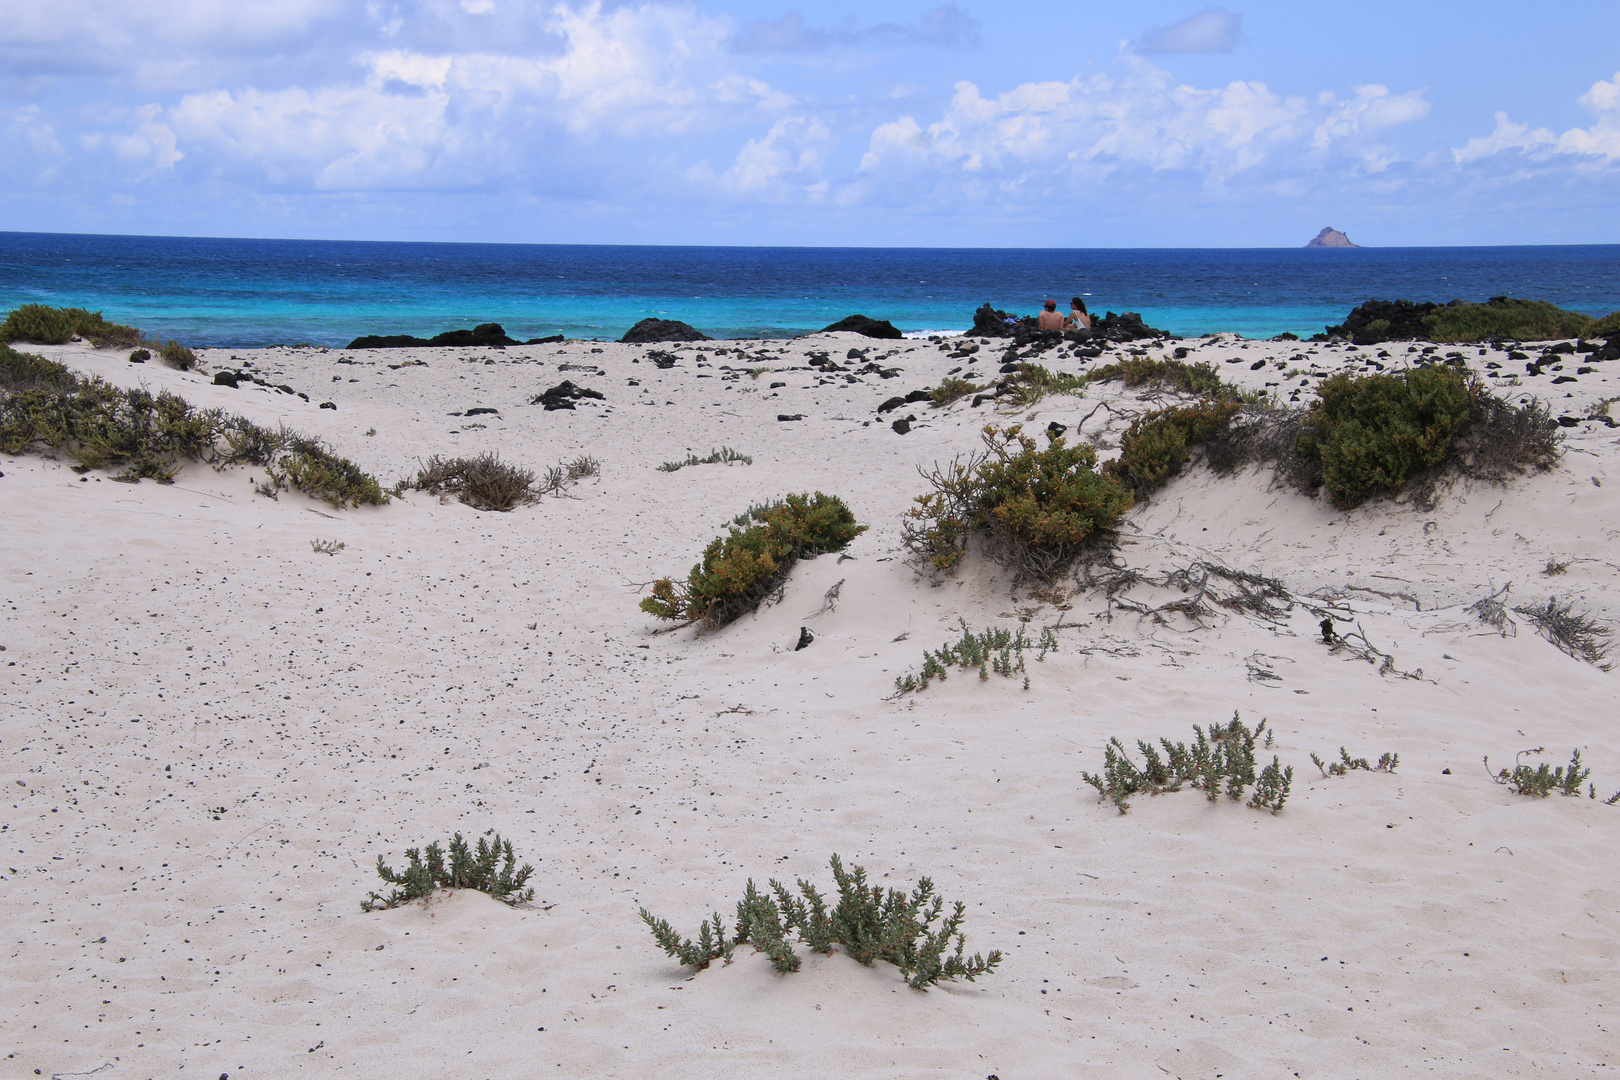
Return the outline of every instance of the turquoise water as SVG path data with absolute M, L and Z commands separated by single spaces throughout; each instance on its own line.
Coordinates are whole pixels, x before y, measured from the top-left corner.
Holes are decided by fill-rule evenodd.
M 243 347 L 302 342 L 341 346 L 362 333 L 409 333 L 422 336 L 494 320 L 515 337 L 615 338 L 644 316 L 680 319 L 715 337 L 786 337 L 813 331 L 854 312 L 890 320 L 906 332 L 965 331 L 980 303 L 1032 314 L 1043 300 L 1083 295 L 1094 312 L 1136 310 L 1151 324 L 1185 336 L 1225 330 L 1251 337 L 1316 333 L 1366 299 L 1484 300 L 1495 294 L 1540 299 L 1596 315 L 1620 309 L 1620 245 L 1492 248 L 1320 249 L 841 249 L 432 244 L 0 233 L 0 311 L 29 301 L 86 307 L 159 336 L 198 345 Z

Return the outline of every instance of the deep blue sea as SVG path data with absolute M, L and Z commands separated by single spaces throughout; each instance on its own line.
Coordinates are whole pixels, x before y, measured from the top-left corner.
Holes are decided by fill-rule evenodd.
M 1470 248 L 1254 249 L 913 249 L 515 245 L 185 238 L 0 232 L 0 312 L 30 301 L 88 308 L 157 336 L 196 345 L 244 347 L 299 342 L 341 345 L 364 333 L 407 333 L 422 336 L 493 320 L 519 339 L 560 333 L 572 338 L 615 338 L 644 316 L 680 319 L 715 337 L 786 337 L 813 331 L 854 312 L 889 320 L 906 332 L 965 331 L 980 303 L 1032 315 L 1043 300 L 1083 295 L 1092 312 L 1137 310 L 1150 325 L 1188 336 L 1222 330 L 1250 337 L 1316 333 L 1368 298 L 1482 301 L 1494 295 L 1539 299 L 1598 316 L 1620 308 L 1620 245 Z

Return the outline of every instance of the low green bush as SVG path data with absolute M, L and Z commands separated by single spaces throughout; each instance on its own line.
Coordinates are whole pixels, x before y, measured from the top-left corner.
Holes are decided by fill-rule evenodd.
M 1485 303 L 1455 303 L 1436 308 L 1423 319 L 1429 340 L 1442 343 L 1469 343 L 1494 339 L 1534 341 L 1578 338 L 1590 332 L 1595 320 L 1585 314 L 1560 308 L 1548 302 L 1494 297 Z
M 1431 365 L 1404 371 L 1361 376 L 1342 372 L 1323 380 L 1296 448 L 1302 455 L 1321 464 L 1322 482 L 1336 506 L 1350 509 L 1377 492 L 1398 490 L 1414 470 L 1437 466 L 1448 456 L 1456 439 L 1467 429 L 1471 413 L 1472 389 L 1462 371 L 1443 365 Z
M 0 451 L 13 454 L 45 450 L 63 451 L 83 469 L 123 467 L 119 479 L 169 481 L 187 461 L 201 461 L 218 468 L 243 463 L 265 467 L 269 492 L 293 488 L 337 506 L 387 503 L 388 497 L 376 480 L 350 461 L 335 455 L 317 440 L 285 431 L 270 431 L 219 410 L 197 410 L 185 399 L 163 391 L 155 395 L 141 388 L 121 390 L 101 380 L 80 378 L 62 365 L 0 345 Z
M 864 530 L 841 499 L 818 493 L 787 495 L 781 502 L 752 510 L 747 527 L 731 527 L 727 535 L 711 541 L 684 583 L 664 578 L 653 583 L 651 595 L 640 600 L 641 609 L 659 618 L 688 624 L 700 621 L 707 629 L 717 628 L 754 609 L 783 582 L 794 563 L 804 555 L 840 551 Z
M 136 328 L 108 322 L 100 312 L 93 313 L 81 308 L 60 308 L 37 304 L 25 304 L 9 312 L 0 329 L 0 342 L 23 341 L 35 344 L 64 344 L 77 335 L 91 341 L 97 348 L 112 347 L 132 347 L 141 343 L 142 333 Z
M 191 370 L 197 367 L 198 359 L 190 349 L 173 340 L 168 340 L 159 351 L 160 358 L 169 366 L 182 370 Z
M 962 560 L 969 540 L 977 534 L 987 540 L 992 556 L 1024 573 L 1043 576 L 1073 557 L 1094 535 L 1112 528 L 1133 502 L 1128 488 L 1116 478 L 1098 472 L 1095 451 L 1086 445 L 1069 446 L 1061 435 L 1047 434 L 1048 446 L 1044 450 L 1016 424 L 1003 429 L 992 425 L 983 428 L 984 452 L 953 460 L 948 466 L 919 471 L 935 490 L 916 497 L 904 524 L 904 545 L 935 572 L 949 572 Z
M 1155 490 L 1180 471 L 1188 459 L 1190 447 L 1206 441 L 1223 431 L 1241 407 L 1235 400 L 1207 400 L 1195 405 L 1157 410 L 1135 420 L 1122 437 L 1120 457 L 1105 467 L 1105 471 L 1126 483 L 1139 495 Z
M 397 873 L 387 866 L 379 854 L 375 868 L 383 881 L 396 887 L 386 896 L 373 892 L 360 904 L 363 912 L 389 909 L 431 894 L 438 888 L 469 889 L 484 892 L 510 905 L 533 901 L 535 891 L 523 888 L 535 870 L 528 864 L 518 870 L 511 842 L 494 833 L 489 841 L 480 836 L 474 851 L 457 831 L 449 843 L 449 865 L 445 864 L 445 853 L 437 841 L 428 843 L 425 853 L 415 847 L 406 850 L 409 866 Z
M 1158 747 L 1138 739 L 1138 749 L 1145 759 L 1145 766 L 1136 767 L 1117 738 L 1111 738 L 1105 749 L 1104 773 L 1097 775 L 1082 771 L 1082 779 L 1097 790 L 1101 799 L 1112 801 L 1123 815 L 1129 810 L 1128 797 L 1141 793 L 1156 794 L 1178 791 L 1185 784 L 1204 791 L 1208 800 L 1217 802 L 1223 791 L 1232 801 L 1238 801 L 1249 786 L 1255 788 L 1247 806 L 1278 813 L 1289 795 L 1293 776 L 1293 766 L 1281 767 L 1278 758 L 1257 771 L 1256 744 L 1266 733 L 1265 720 L 1251 732 L 1236 711 L 1228 725 L 1213 724 L 1207 733 L 1197 724 L 1193 745 L 1161 738 Z
M 768 955 L 778 973 L 798 971 L 802 962 L 791 946 L 794 937 L 813 951 L 831 954 L 835 945 L 866 967 L 883 960 L 896 966 L 913 989 L 924 990 L 938 982 L 963 978 L 970 981 L 993 972 L 1002 958 L 999 951 L 965 956 L 965 938 L 960 929 L 965 917 L 965 905 L 958 901 L 948 916 L 931 880 L 923 877 L 911 893 L 867 884 L 865 868 L 857 866 L 846 872 L 836 854 L 829 860 L 839 897 L 830 910 L 825 897 L 803 878 L 797 880 L 797 894 L 774 878 L 762 892 L 751 879 L 737 908 L 736 933 L 729 937 L 718 912 L 702 923 L 697 940 L 681 938 L 668 922 L 655 917 L 644 907 L 638 912 L 665 954 L 698 971 L 717 959 L 730 962 L 736 945 L 751 944 Z
M 1039 364 L 1026 362 L 1020 364 L 1017 370 L 1004 378 L 997 384 L 997 410 L 1006 413 L 1017 413 L 1036 404 L 1049 395 L 1056 394 L 1082 395 L 1090 380 L 1085 376 L 1078 376 L 1050 370 Z
M 1620 311 L 1616 311 L 1595 320 L 1585 331 L 1585 336 L 1606 338 L 1620 334 Z

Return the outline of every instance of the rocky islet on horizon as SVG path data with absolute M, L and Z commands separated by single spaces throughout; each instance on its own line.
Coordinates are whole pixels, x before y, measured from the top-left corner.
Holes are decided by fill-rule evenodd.
M 1304 246 L 1308 248 L 1356 248 L 1362 246 L 1352 242 L 1345 233 L 1328 226 L 1323 228 L 1317 235 Z

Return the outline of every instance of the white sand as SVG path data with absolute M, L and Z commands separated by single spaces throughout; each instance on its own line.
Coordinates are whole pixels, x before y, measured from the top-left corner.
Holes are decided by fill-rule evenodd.
M 0 1075 L 475 1077 L 1589 1077 L 1620 1067 L 1620 810 L 1600 800 L 1620 786 L 1615 679 L 1518 627 L 1503 639 L 1462 609 L 1508 581 L 1516 604 L 1560 596 L 1616 622 L 1617 432 L 1590 422 L 1572 430 L 1562 465 L 1504 488 L 1461 483 L 1428 512 L 1385 502 L 1344 513 L 1251 475 L 1222 481 L 1197 468 L 1130 513 L 1123 558 L 1150 573 L 1205 559 L 1281 578 L 1299 600 L 1349 611 L 1398 671 L 1329 653 L 1304 605 L 1282 629 L 1225 611 L 1206 625 L 1138 618 L 1084 592 L 1060 613 L 978 559 L 942 587 L 919 580 L 901 556 L 899 516 L 922 485 L 915 468 L 974 448 L 993 406 L 873 412 L 883 398 L 935 383 L 955 364 L 931 346 L 832 336 L 708 359 L 687 346 L 664 372 L 617 344 L 376 352 L 234 351 L 311 401 L 73 347 L 40 350 L 119 384 L 140 383 L 317 435 L 390 482 L 428 456 L 494 451 L 536 469 L 587 452 L 602 459 L 602 478 L 506 515 L 412 494 L 385 508 L 338 511 L 296 495 L 256 497 L 252 470 L 187 469 L 173 486 L 126 485 L 40 457 L 0 458 L 0 786 L 0 914 Z M 892 967 L 810 955 L 799 975 L 779 976 L 752 950 L 693 977 L 659 953 L 635 912 L 642 903 L 690 933 L 713 907 L 729 916 L 747 878 L 804 876 L 825 886 L 833 851 L 892 885 L 931 875 L 946 898 L 968 903 L 968 948 L 1007 954 L 989 979 L 912 992 Z M 841 495 L 870 528 L 847 552 L 800 564 L 780 603 L 714 634 L 664 632 L 637 608 L 638 583 L 684 571 L 749 502 L 816 489 Z M 1137 800 L 1124 818 L 1081 783 L 1109 736 L 1180 739 L 1237 711 L 1276 730 L 1275 752 L 1296 769 L 1293 795 L 1279 817 L 1191 792 Z M 379 853 L 398 868 L 408 845 L 498 829 L 535 868 L 536 903 L 513 910 L 474 892 L 362 915 Z M 1061 627 L 1062 651 L 1029 666 L 1031 686 L 969 673 L 895 701 L 892 681 L 968 623 L 1011 626 Z M 1490 782 L 1486 772 L 1539 745 L 1556 765 L 1579 745 L 1601 798 L 1528 800 Z M 1281 379 L 1249 363 L 1301 353 L 1325 371 L 1376 352 L 1223 340 L 1193 350 L 1247 386 Z M 802 353 L 872 345 L 901 376 L 818 384 Z M 1572 415 L 1619 389 L 1613 363 L 1571 384 L 1526 384 Z M 1028 424 L 1076 423 L 1102 400 L 1142 407 L 1117 384 L 1039 403 Z M 1307 757 L 1343 747 L 1357 757 L 1399 752 L 1399 771 L 1322 779 Z M 564 376 L 607 395 L 570 413 L 525 404 Z M 724 445 L 755 461 L 658 472 L 656 464 Z M 773 369 L 730 382 L 724 363 Z M 312 552 L 315 538 L 346 544 L 335 557 Z M 910 413 L 918 427 L 900 437 L 887 421 Z M 840 580 L 837 609 L 812 616 Z

